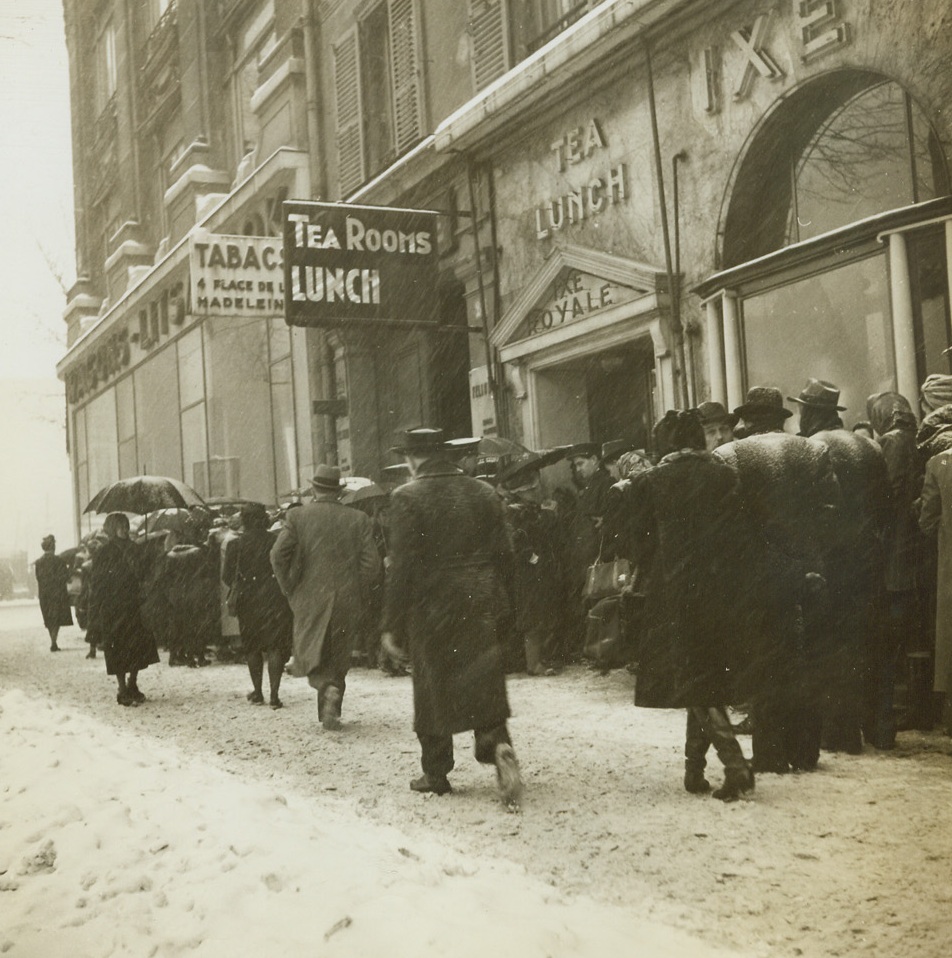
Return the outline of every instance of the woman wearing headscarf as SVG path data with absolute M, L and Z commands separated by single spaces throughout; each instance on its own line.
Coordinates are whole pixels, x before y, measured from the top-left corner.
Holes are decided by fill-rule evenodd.
M 116 676 L 118 685 L 117 702 L 124 706 L 137 705 L 146 698 L 137 686 L 138 672 L 160 661 L 152 634 L 143 623 L 140 604 L 141 570 L 137 547 L 129 540 L 129 520 L 125 514 L 117 512 L 108 515 L 103 526 L 106 540 L 93 558 L 90 575 L 89 623 L 105 656 L 107 674 Z
M 265 660 L 268 668 L 271 709 L 282 708 L 279 692 L 283 669 L 291 654 L 293 625 L 292 611 L 275 578 L 270 560 L 270 551 L 277 537 L 269 529 L 269 516 L 262 503 L 247 503 L 241 507 L 241 534 L 226 551 L 222 578 L 226 585 L 237 588 L 237 614 L 242 642 L 253 688 L 246 698 L 255 705 L 264 703 L 262 687 Z
M 34 568 L 37 582 L 38 596 L 42 617 L 50 638 L 50 652 L 56 652 L 60 650 L 57 643 L 58 634 L 61 627 L 73 624 L 67 589 L 67 584 L 69 577 L 69 568 L 66 562 L 55 554 L 55 537 L 47 534 L 41 542 L 42 556 L 35 561 Z
M 615 486 L 627 515 L 632 562 L 639 566 L 645 598 L 645 628 L 641 642 L 635 696 L 636 706 L 660 708 L 687 707 L 684 787 L 691 793 L 704 793 L 711 788 L 704 775 L 707 750 L 712 743 L 725 769 L 724 785 L 713 792 L 714 797 L 729 802 L 754 789 L 754 776 L 733 732 L 725 706 L 733 697 L 730 678 L 737 653 L 737 609 L 734 597 L 740 576 L 738 480 L 732 468 L 706 451 L 704 430 L 695 411 L 669 411 L 653 430 L 658 462 L 655 467 Z
M 870 396 L 867 401 L 867 415 L 884 455 L 888 482 L 888 509 L 883 537 L 885 568 L 886 605 L 883 627 L 874 634 L 877 641 L 869 651 L 866 711 L 864 729 L 865 739 L 879 749 L 891 749 L 895 743 L 896 724 L 893 712 L 893 696 L 897 665 L 908 653 L 916 651 L 915 628 L 917 569 L 921 546 L 915 505 L 922 487 L 923 471 L 916 446 L 916 418 L 908 401 L 900 393 L 884 392 Z

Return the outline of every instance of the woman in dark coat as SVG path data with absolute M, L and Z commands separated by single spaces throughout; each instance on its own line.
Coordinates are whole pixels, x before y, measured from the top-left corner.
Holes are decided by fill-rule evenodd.
M 99 645 L 105 653 L 107 675 L 116 675 L 118 686 L 117 702 L 124 706 L 137 705 L 146 699 L 137 684 L 138 672 L 159 661 L 154 639 L 142 621 L 140 602 L 141 572 L 137 547 L 128 539 L 129 525 L 128 517 L 122 513 L 111 513 L 106 519 L 103 530 L 108 538 L 96 554 L 91 567 L 89 618 Z
M 704 775 L 708 746 L 713 744 L 725 768 L 724 785 L 713 792 L 714 797 L 728 802 L 753 789 L 754 777 L 736 739 L 724 706 L 732 700 L 731 673 L 739 654 L 734 593 L 743 573 L 738 549 L 740 516 L 735 472 L 706 451 L 703 427 L 695 412 L 670 412 L 655 426 L 655 443 L 660 459 L 656 467 L 615 486 L 612 495 L 621 497 L 620 507 L 628 513 L 632 556 L 641 576 L 639 586 L 645 595 L 645 629 L 640 651 L 634 704 L 654 708 L 688 708 L 684 787 L 693 794 L 710 790 Z
M 289 603 L 280 590 L 270 562 L 270 552 L 277 536 L 268 530 L 269 520 L 264 504 L 248 503 L 241 508 L 242 535 L 231 542 L 225 553 L 223 580 L 229 587 L 237 587 L 237 614 L 242 642 L 254 690 L 247 697 L 252 704 L 263 704 L 262 684 L 265 659 L 267 659 L 271 709 L 282 708 L 279 691 L 284 666 L 290 657 L 292 645 L 293 619 Z
M 60 651 L 57 642 L 59 628 L 73 624 L 66 584 L 69 578 L 69 568 L 66 562 L 55 554 L 55 538 L 49 534 L 41 542 L 43 554 L 34 564 L 40 608 L 45 626 L 49 634 L 51 642 L 50 652 Z

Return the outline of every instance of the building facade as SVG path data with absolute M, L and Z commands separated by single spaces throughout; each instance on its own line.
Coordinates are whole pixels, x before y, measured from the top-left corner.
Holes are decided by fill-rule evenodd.
M 652 424 L 665 410 L 711 398 L 738 406 L 750 384 L 773 384 L 794 396 L 811 375 L 838 383 L 849 420 L 864 419 L 867 394 L 896 388 L 914 402 L 925 374 L 948 371 L 952 199 L 949 182 L 952 31 L 946 2 L 887 0 L 294 0 L 66 1 L 73 95 L 79 281 L 68 302 L 69 348 L 63 360 L 78 510 L 110 478 L 149 471 L 183 477 L 203 493 L 275 500 L 304 484 L 319 460 L 374 477 L 388 461 L 393 431 L 422 422 L 442 424 L 450 434 L 507 434 L 533 447 L 625 437 L 647 445 Z M 284 199 L 317 199 L 438 211 L 438 325 L 415 332 L 382 328 L 288 329 L 282 318 L 279 270 L 270 270 Z

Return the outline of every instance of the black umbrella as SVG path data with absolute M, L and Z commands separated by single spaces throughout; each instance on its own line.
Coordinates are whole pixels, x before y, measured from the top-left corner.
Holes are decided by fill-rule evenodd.
M 84 509 L 84 513 L 100 513 L 121 512 L 144 514 L 167 508 L 187 508 L 194 505 L 203 506 L 205 501 L 190 487 L 177 479 L 158 476 L 137 476 L 119 480 L 101 489 Z
M 374 482 L 369 484 L 347 492 L 342 496 L 341 501 L 344 505 L 353 505 L 359 502 L 380 498 L 387 498 L 389 493 Z
M 504 468 L 497 472 L 494 478 L 497 483 L 510 485 L 514 482 L 528 482 L 533 473 L 538 473 L 541 469 L 554 464 L 566 458 L 572 446 L 566 445 L 539 452 L 530 452 L 512 461 Z

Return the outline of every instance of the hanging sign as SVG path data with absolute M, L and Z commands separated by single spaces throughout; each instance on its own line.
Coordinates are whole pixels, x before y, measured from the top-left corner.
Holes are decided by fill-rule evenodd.
M 301 201 L 284 202 L 284 261 L 285 315 L 288 326 L 357 326 L 383 322 L 390 325 L 433 325 L 439 320 L 437 285 L 438 267 L 435 212 Z

